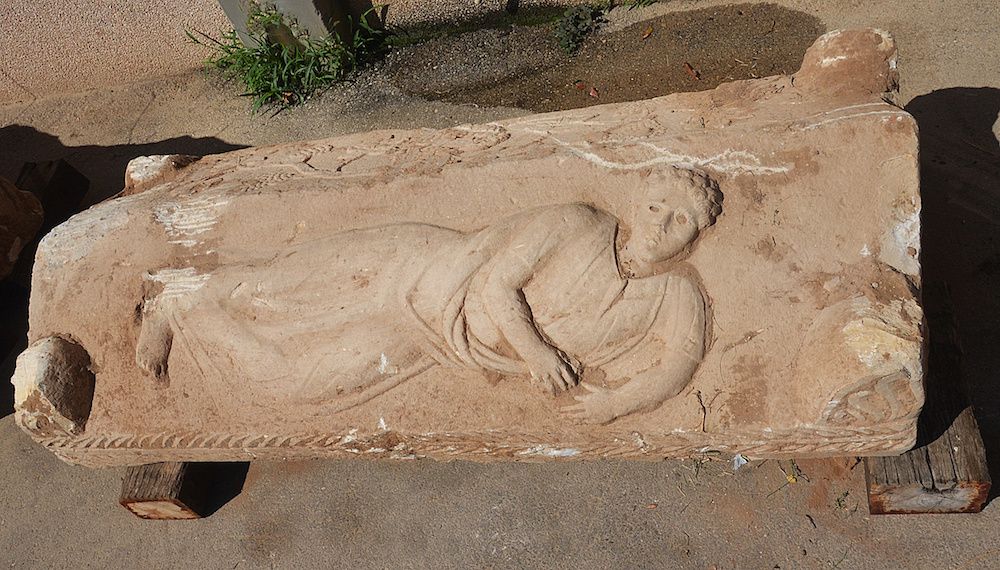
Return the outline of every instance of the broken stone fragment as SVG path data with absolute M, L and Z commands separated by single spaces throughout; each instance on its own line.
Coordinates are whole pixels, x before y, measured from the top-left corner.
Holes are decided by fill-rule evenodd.
M 724 84 L 713 90 L 440 130 L 382 131 L 207 156 L 180 169 L 170 157 L 149 157 L 129 165 L 128 194 L 82 212 L 44 237 L 35 260 L 29 347 L 18 364 L 19 420 L 34 438 L 68 461 L 90 465 L 344 456 L 541 460 L 608 457 L 663 458 L 723 451 L 754 457 L 893 454 L 911 447 L 923 398 L 923 318 L 919 301 L 919 197 L 915 121 L 884 99 L 895 84 L 895 47 L 889 35 L 875 29 L 827 33 L 809 51 L 799 74 Z M 74 386 L 72 402 L 93 399 L 85 422 L 52 399 L 52 385 Z M 65 338 L 80 350 L 74 365 L 49 355 L 68 352 Z
M 15 403 L 17 423 L 32 435 L 45 437 L 83 434 L 91 409 L 95 382 L 89 355 L 82 347 L 72 341 L 52 336 L 34 343 L 17 357 L 17 369 L 11 380 L 15 389 Z
M 0 279 L 7 276 L 12 269 L 25 245 L 31 241 L 41 226 L 43 218 L 42 208 L 38 201 L 31 193 L 20 190 L 13 184 L 0 176 Z

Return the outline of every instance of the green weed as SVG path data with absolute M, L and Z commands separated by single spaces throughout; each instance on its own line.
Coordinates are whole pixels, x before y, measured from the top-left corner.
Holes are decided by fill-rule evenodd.
M 254 111 L 266 106 L 288 107 L 300 104 L 317 92 L 343 79 L 373 55 L 382 51 L 383 33 L 369 25 L 367 13 L 359 19 L 352 37 L 345 39 L 334 33 L 319 39 L 311 38 L 272 7 L 255 6 L 248 19 L 248 30 L 257 45 L 245 45 L 234 30 L 223 34 L 218 39 L 197 31 L 188 31 L 187 36 L 193 42 L 211 49 L 213 53 L 206 60 L 206 65 L 219 69 L 229 79 L 240 81 L 245 87 L 245 96 L 251 97 Z
M 568 9 L 555 24 L 554 32 L 559 45 L 566 53 L 571 54 L 577 51 L 587 36 L 596 31 L 605 20 L 604 15 L 607 8 L 603 6 L 587 5 L 578 5 Z

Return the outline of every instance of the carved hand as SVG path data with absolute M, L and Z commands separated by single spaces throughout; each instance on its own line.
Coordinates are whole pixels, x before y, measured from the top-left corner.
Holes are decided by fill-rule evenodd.
M 557 349 L 541 350 L 530 359 L 526 363 L 533 380 L 540 383 L 543 387 L 554 394 L 560 390 L 565 390 L 577 384 L 580 366 L 573 363 L 569 357 Z
M 560 408 L 559 412 L 565 417 L 576 423 L 597 424 L 607 424 L 623 414 L 617 410 L 616 396 L 613 390 L 587 383 L 580 384 L 587 389 L 589 393 L 573 398 L 580 403 Z

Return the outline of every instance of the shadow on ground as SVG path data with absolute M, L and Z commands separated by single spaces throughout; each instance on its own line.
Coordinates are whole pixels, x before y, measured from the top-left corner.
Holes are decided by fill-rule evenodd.
M 922 259 L 924 284 L 941 283 L 945 287 L 924 287 L 924 301 L 931 334 L 947 334 L 951 323 L 936 321 L 936 315 L 953 315 L 961 352 L 961 375 L 947 371 L 931 376 L 955 382 L 962 378 L 964 386 L 945 387 L 967 391 L 979 421 L 994 481 L 1000 481 L 1000 385 L 996 371 L 1000 369 L 1000 295 L 1000 173 L 1000 147 L 995 130 L 1000 110 L 1000 88 L 952 88 L 935 91 L 913 99 L 906 108 L 917 120 L 919 127 L 921 189 L 922 195 Z M 932 347 L 931 364 L 935 361 Z
M 196 138 L 183 136 L 150 143 L 106 146 L 64 146 L 57 137 L 25 125 L 9 125 L 0 130 L 0 175 L 12 181 L 16 180 L 25 163 L 50 161 L 62 159 L 85 176 L 90 181 L 89 190 L 80 203 L 73 198 L 74 209 L 80 210 L 117 194 L 123 187 L 125 167 L 129 161 L 138 156 L 165 154 L 207 155 L 244 148 L 212 137 Z M 0 282 L 0 418 L 12 412 L 13 400 L 13 388 L 9 381 L 16 356 L 26 345 L 30 270 L 33 252 L 41 236 L 37 236 L 35 242 L 27 245 L 10 277 Z M 61 222 L 65 219 L 49 220 L 47 215 L 46 226 Z M 76 213 L 70 209 L 65 215 Z
M 200 504 L 199 514 L 205 517 L 212 515 L 241 493 L 245 483 L 250 466 L 250 462 L 202 462 L 202 463 L 188 463 L 188 471 L 185 477 L 185 484 L 197 491 Z

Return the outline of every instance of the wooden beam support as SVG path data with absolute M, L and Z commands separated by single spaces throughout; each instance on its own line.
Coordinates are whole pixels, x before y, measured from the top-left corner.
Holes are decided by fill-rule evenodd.
M 865 471 L 868 488 L 869 508 L 871 514 L 970 513 L 981 511 L 987 499 L 991 483 L 985 459 L 985 450 L 971 406 L 963 409 L 941 436 L 928 444 L 896 457 L 865 458 Z
M 991 483 L 984 445 L 972 407 L 965 396 L 960 367 L 960 350 L 952 313 L 948 310 L 946 293 L 942 288 L 934 292 L 940 294 L 945 310 L 935 313 L 928 311 L 927 317 L 932 329 L 927 381 L 926 404 L 919 420 L 917 445 L 912 450 L 899 456 L 866 458 L 864 462 L 870 514 L 972 513 L 981 511 L 988 497 Z
M 223 462 L 179 463 L 160 463 L 129 467 L 123 480 L 119 503 L 140 518 L 159 520 L 184 520 L 208 517 L 241 493 L 249 467 L 249 462 Z
M 157 463 L 147 465 L 128 467 L 123 481 L 120 504 L 140 518 L 160 520 L 182 520 L 203 518 L 202 502 L 194 491 L 187 476 L 189 463 Z

